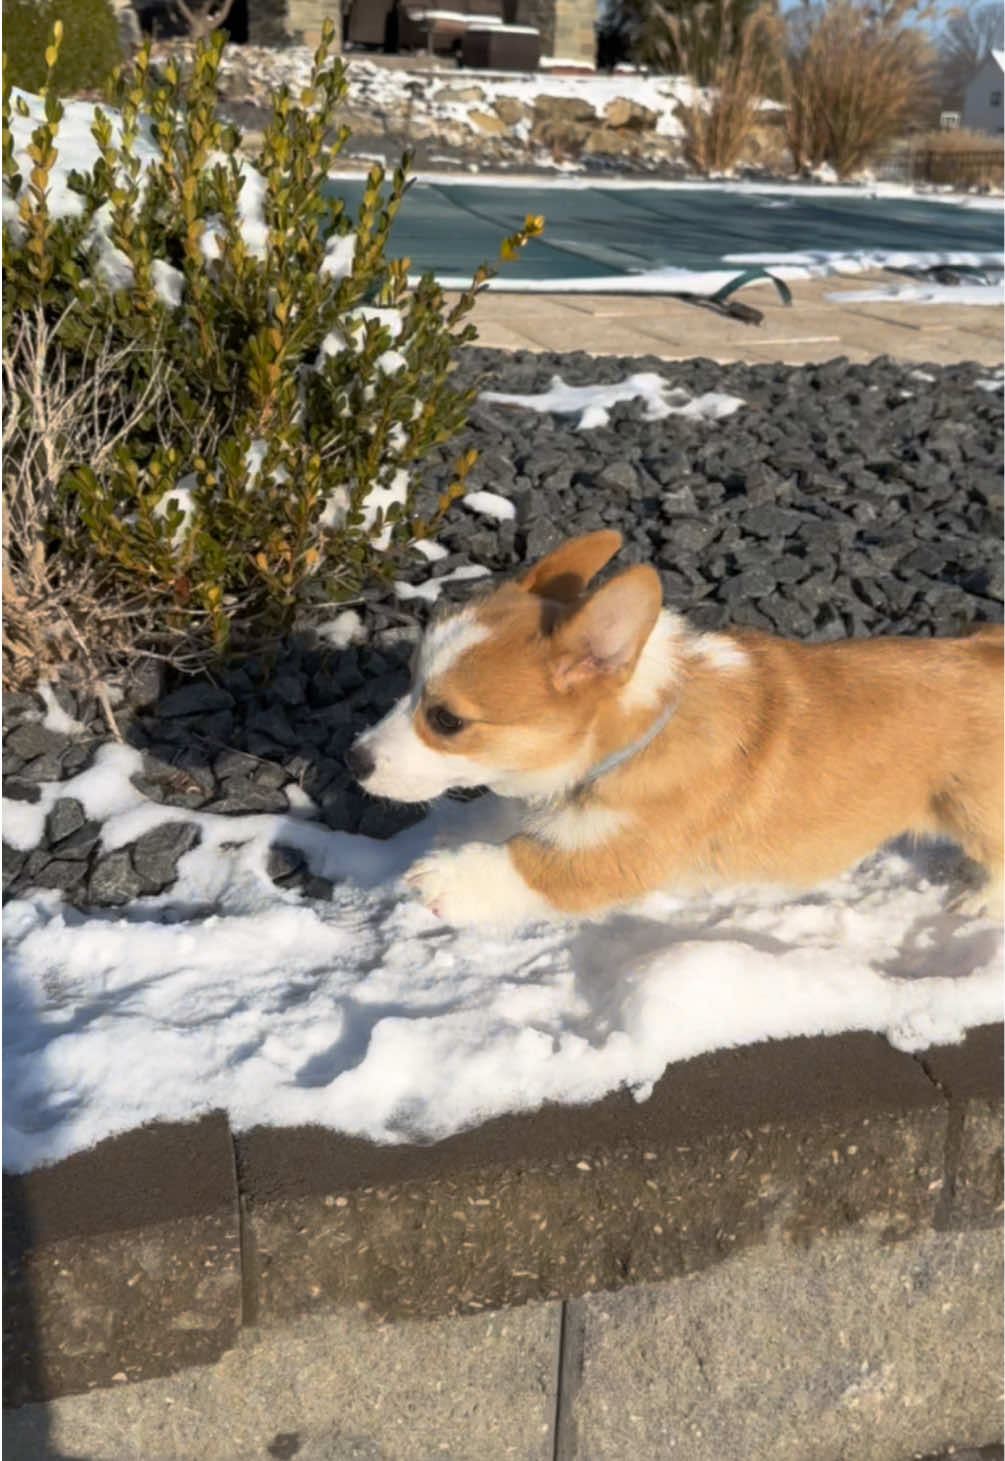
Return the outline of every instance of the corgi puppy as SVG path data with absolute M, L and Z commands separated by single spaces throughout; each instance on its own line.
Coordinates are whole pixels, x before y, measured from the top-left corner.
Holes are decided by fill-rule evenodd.
M 501 846 L 476 843 L 424 857 L 406 876 L 425 903 L 449 923 L 516 923 L 557 914 L 591 915 L 659 888 L 686 890 L 742 881 L 808 886 L 838 874 L 899 833 L 947 835 L 987 872 L 987 888 L 968 912 L 1000 902 L 1003 865 L 1003 632 L 994 625 L 957 639 L 888 638 L 807 645 L 744 629 L 700 634 L 662 606 L 660 580 L 653 567 L 633 565 L 591 592 L 588 585 L 622 545 L 620 533 L 603 530 L 565 543 L 518 579 L 432 623 L 417 650 L 410 693 L 352 745 L 348 765 L 366 791 L 403 802 L 426 801 L 451 788 L 483 786 L 526 803 L 522 831 Z

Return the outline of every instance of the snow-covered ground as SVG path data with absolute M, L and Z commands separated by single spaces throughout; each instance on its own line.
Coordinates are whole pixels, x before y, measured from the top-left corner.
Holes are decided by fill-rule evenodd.
M 136 901 L 121 912 L 78 913 L 47 892 L 9 904 L 5 916 L 4 1165 L 16 1171 L 44 1164 L 154 1118 L 179 1120 L 224 1107 L 236 1127 L 312 1123 L 386 1143 L 439 1138 L 496 1114 L 534 1109 L 543 1101 L 585 1102 L 625 1085 L 643 1100 L 668 1062 L 763 1038 L 868 1029 L 909 1050 L 957 1040 L 968 1026 L 996 1019 L 1001 1012 L 1001 930 L 945 911 L 951 854 L 886 850 L 825 889 L 793 897 L 751 888 L 687 899 L 661 894 L 595 923 L 547 923 L 509 934 L 446 927 L 409 895 L 400 874 L 434 839 L 449 843 L 501 835 L 509 809 L 494 800 L 441 803 L 425 821 L 385 843 L 333 832 L 303 815 L 230 817 L 151 804 L 127 780 L 142 758 L 128 747 L 106 746 L 92 769 L 46 790 L 40 803 L 5 803 L 5 839 L 31 847 L 56 796 L 76 796 L 103 825 L 103 846 L 112 851 L 161 823 L 183 819 L 199 826 L 202 843 L 184 856 L 171 893 Z M 272 884 L 264 864 L 273 843 L 301 849 L 319 875 L 337 879 L 331 902 L 312 902 Z
M 646 419 L 659 420 L 672 415 L 680 415 L 712 421 L 730 416 L 743 406 L 742 399 L 722 393 L 708 392 L 694 398 L 682 389 L 670 389 L 661 375 L 641 371 L 612 386 L 569 386 L 558 376 L 553 377 L 549 391 L 529 395 L 487 391 L 480 392 L 480 399 L 489 403 L 520 407 L 538 412 L 577 416 L 579 430 L 594 429 L 608 424 L 610 409 L 621 401 L 643 400 Z

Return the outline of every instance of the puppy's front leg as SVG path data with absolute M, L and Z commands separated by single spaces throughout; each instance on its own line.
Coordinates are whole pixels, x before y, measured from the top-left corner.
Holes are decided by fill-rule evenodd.
M 569 852 L 530 835 L 520 834 L 501 846 L 470 844 L 458 850 L 437 852 L 415 864 L 405 877 L 429 908 L 446 921 L 457 924 L 490 923 L 513 924 L 565 913 L 588 914 L 641 896 L 651 885 L 645 873 L 652 872 L 635 839 L 624 836 L 592 848 Z
M 546 917 L 556 911 L 544 896 L 528 884 L 518 871 L 510 852 L 512 842 L 502 845 L 472 843 L 455 850 L 437 851 L 413 864 L 406 875 L 406 880 L 430 910 L 449 923 L 459 925 L 482 923 L 512 925 Z

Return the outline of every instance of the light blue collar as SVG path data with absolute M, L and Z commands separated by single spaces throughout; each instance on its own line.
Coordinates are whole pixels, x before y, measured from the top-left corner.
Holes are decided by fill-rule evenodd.
M 611 753 L 588 770 L 577 784 L 581 787 L 589 786 L 645 749 L 667 725 L 678 709 L 678 702 L 675 700 L 670 702 L 642 736 L 634 742 Z

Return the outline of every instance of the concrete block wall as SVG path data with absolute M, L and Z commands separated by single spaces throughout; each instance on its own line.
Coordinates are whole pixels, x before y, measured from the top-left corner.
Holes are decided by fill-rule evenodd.
M 543 56 L 552 56 L 593 66 L 595 62 L 596 45 L 595 32 L 596 7 L 595 0 L 519 0 L 516 16 L 517 23 L 536 27 L 541 35 L 541 52 Z
M 592 66 L 595 61 L 596 42 L 595 35 L 596 7 L 592 0 L 553 0 L 551 7 L 554 15 L 553 43 L 550 53 L 559 59 L 585 62 Z M 548 53 L 543 46 L 543 53 Z

